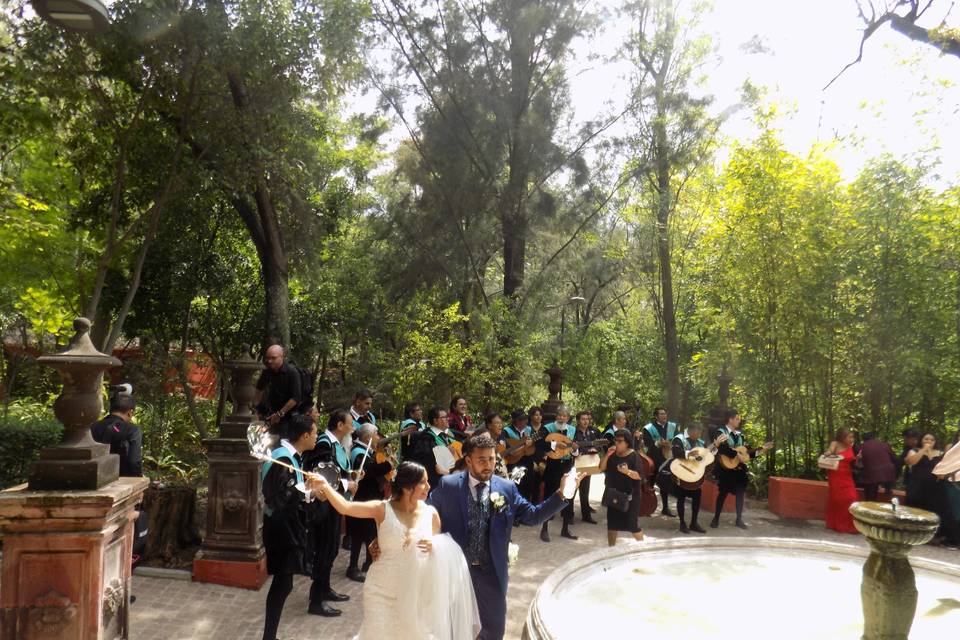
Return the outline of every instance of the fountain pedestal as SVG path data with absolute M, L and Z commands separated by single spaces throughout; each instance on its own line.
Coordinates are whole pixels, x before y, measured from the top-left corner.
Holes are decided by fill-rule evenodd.
M 260 495 L 260 461 L 250 455 L 246 434 L 253 416 L 250 407 L 256 393 L 252 376 L 263 367 L 249 356 L 238 360 L 226 361 L 224 365 L 231 373 L 233 406 L 231 413 L 221 422 L 219 437 L 203 440 L 208 453 L 209 483 L 206 534 L 201 549 L 193 563 L 193 579 L 197 581 L 258 590 L 267 580 L 265 551 L 262 542 L 262 503 Z
M 142 477 L 118 478 L 119 456 L 109 453 L 109 447 L 91 440 L 89 425 L 102 415 L 101 385 L 103 372 L 120 362 L 96 350 L 89 337 L 90 321 L 79 317 L 73 324 L 77 332 L 65 353 L 40 357 L 38 361 L 56 368 L 63 379 L 63 389 L 54 406 L 55 415 L 66 426 L 62 442 L 40 452 L 40 458 L 31 468 L 27 485 L 0 492 L 0 532 L 3 536 L 2 577 L 0 584 L 0 640 L 28 639 L 63 640 L 112 640 L 129 638 L 128 609 L 135 508 L 150 481 Z
M 849 507 L 856 527 L 867 539 L 872 550 L 863 568 L 861 595 L 864 618 L 863 640 L 907 640 L 916 611 L 918 594 L 915 575 L 907 557 L 911 547 L 928 542 L 935 534 L 939 525 L 939 517 L 933 513 L 908 507 L 899 507 L 898 503 L 856 502 Z

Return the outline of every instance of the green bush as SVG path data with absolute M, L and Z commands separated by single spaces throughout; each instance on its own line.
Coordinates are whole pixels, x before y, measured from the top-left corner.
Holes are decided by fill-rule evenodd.
M 4 416 L 0 416 L 0 487 L 4 488 L 22 483 L 26 480 L 29 465 L 37 458 L 40 449 L 60 442 L 64 427 L 51 416 L 45 417 L 25 417 L 12 412 Z

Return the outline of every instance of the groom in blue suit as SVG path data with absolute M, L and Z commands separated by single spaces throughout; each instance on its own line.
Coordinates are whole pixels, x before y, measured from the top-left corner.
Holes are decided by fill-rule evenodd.
M 478 640 L 500 640 L 504 635 L 508 578 L 508 547 L 514 520 L 527 525 L 539 525 L 563 509 L 566 504 L 559 491 L 537 505 L 533 505 L 520 495 L 514 483 L 493 475 L 496 459 L 496 444 L 489 435 L 483 434 L 468 439 L 463 443 L 462 452 L 468 471 L 442 477 L 426 501 L 438 510 L 443 533 L 448 533 L 462 548 L 467 560 L 477 601 L 482 627 Z

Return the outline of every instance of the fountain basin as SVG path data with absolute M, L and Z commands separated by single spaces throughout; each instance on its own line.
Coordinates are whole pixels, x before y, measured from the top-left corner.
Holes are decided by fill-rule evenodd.
M 734 635 L 740 640 L 776 638 L 782 640 L 822 638 L 859 640 L 864 630 L 860 591 L 864 562 L 871 551 L 866 547 L 815 541 L 775 538 L 699 538 L 621 544 L 577 557 L 558 567 L 539 588 L 529 610 L 523 636 L 530 640 L 567 639 L 654 634 L 662 638 L 700 637 L 713 633 Z M 910 636 L 912 640 L 952 637 L 960 626 L 960 566 L 935 561 L 912 559 L 919 598 Z

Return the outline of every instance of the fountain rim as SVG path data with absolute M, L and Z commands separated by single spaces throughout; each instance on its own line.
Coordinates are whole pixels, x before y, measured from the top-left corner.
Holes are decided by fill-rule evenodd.
M 527 612 L 524 628 L 524 638 L 539 638 L 541 635 L 531 635 L 529 630 L 547 627 L 538 607 L 542 594 L 554 593 L 559 586 L 584 568 L 593 567 L 598 563 L 616 558 L 628 559 L 647 555 L 661 551 L 671 551 L 687 549 L 701 550 L 707 548 L 716 549 L 749 550 L 753 552 L 780 549 L 815 552 L 819 555 L 824 553 L 865 559 L 873 553 L 870 547 L 837 542 L 777 537 L 717 537 L 713 538 L 682 539 L 673 538 L 639 542 L 633 541 L 604 548 L 572 558 L 552 571 L 536 591 Z M 914 569 L 943 575 L 960 580 L 960 565 L 934 560 L 910 557 L 909 562 Z

